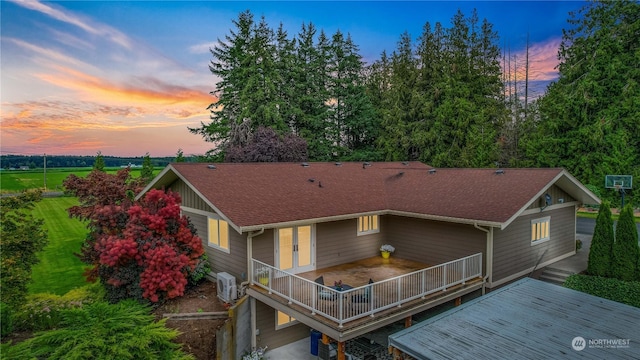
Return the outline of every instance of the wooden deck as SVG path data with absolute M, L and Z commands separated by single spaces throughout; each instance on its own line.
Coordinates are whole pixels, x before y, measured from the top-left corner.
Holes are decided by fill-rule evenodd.
M 444 264 L 433 266 L 427 264 L 394 257 L 387 259 L 376 257 L 288 276 L 283 273 L 273 274 L 268 285 L 260 284 L 253 284 L 248 287 L 247 293 L 270 306 L 288 314 L 311 327 L 320 331 L 339 341 L 348 340 L 390 323 L 397 321 L 482 288 L 483 282 L 480 269 L 481 253 Z M 333 286 L 335 281 L 341 280 L 343 284 L 352 286 L 354 290 L 344 290 L 344 296 L 334 290 L 331 297 L 326 298 L 317 294 L 322 290 L 312 281 L 323 275 L 325 286 Z M 475 265 L 470 265 L 472 273 L 461 264 L 475 258 Z M 366 288 L 369 296 L 365 303 L 354 298 L 365 293 Z M 369 279 L 373 280 L 373 284 L 368 285 Z
M 343 284 L 347 284 L 352 286 L 357 287 L 367 284 L 370 279 L 376 282 L 411 273 L 415 271 L 430 267 L 432 265 L 391 256 L 388 260 L 378 256 L 357 261 L 297 274 L 299 276 L 312 281 L 323 275 L 325 285 L 331 286 L 337 281 L 341 280 Z

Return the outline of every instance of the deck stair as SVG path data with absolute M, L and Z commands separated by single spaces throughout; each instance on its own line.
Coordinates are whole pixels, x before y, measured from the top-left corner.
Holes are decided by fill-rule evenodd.
M 568 271 L 554 268 L 550 267 L 546 267 L 543 271 L 539 278 L 539 280 L 558 285 L 562 286 L 566 280 L 569 276 L 575 274 L 575 273 Z

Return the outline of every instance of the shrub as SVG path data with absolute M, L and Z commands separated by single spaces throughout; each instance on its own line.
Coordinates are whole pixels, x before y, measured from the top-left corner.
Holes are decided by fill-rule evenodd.
M 25 331 L 42 331 L 51 329 L 56 326 L 61 320 L 61 312 L 67 309 L 78 308 L 104 299 L 104 291 L 100 285 L 96 283 L 71 290 L 63 296 L 45 293 L 29 295 L 24 305 L 19 308 L 14 314 L 14 326 L 16 330 Z
M 211 267 L 206 253 L 202 253 L 204 254 L 199 258 L 198 263 L 193 270 L 188 269 L 188 286 L 193 287 L 199 284 L 211 271 Z
M 166 319 L 155 321 L 148 308 L 132 300 L 126 300 L 114 305 L 103 302 L 98 302 L 78 308 L 65 309 L 59 312 L 61 320 L 56 329 L 38 333 L 32 338 L 12 346 L 3 347 L 3 357 L 18 359 L 44 358 L 51 359 L 194 359 L 182 352 L 179 344 L 171 341 L 177 337 L 178 331 L 165 326 Z
M 616 240 L 613 247 L 612 276 L 621 280 L 630 281 L 635 280 L 638 266 L 638 261 L 640 250 L 638 243 L 638 233 L 634 221 L 632 205 L 626 205 L 622 210 L 616 228 Z
M 609 203 L 603 202 L 599 210 L 589 253 L 587 273 L 596 276 L 608 276 L 611 270 L 612 255 L 614 240 L 613 224 Z
M 12 317 L 13 319 L 11 308 L 10 306 L 0 301 L 0 336 L 5 336 L 11 334 L 13 330 L 13 324 Z
M 568 277 L 564 284 L 565 287 L 593 295 L 640 308 L 640 282 L 629 281 L 629 282 L 611 278 L 575 274 Z

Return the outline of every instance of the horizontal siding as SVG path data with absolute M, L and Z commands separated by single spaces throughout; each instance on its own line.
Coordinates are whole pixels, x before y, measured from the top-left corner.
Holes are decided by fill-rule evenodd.
M 276 323 L 275 317 L 276 315 L 276 310 L 261 302 L 254 299 L 256 303 L 256 329 L 260 331 L 257 337 L 257 346 L 262 348 L 266 346 L 271 349 L 279 347 L 301 339 L 310 336 L 310 328 L 304 324 L 300 323 L 277 330 L 275 329 Z
M 382 244 L 382 240 L 385 229 L 382 222 L 380 228 L 382 232 L 359 236 L 357 234 L 357 219 L 349 219 L 340 221 L 324 223 L 320 223 L 316 225 L 316 268 L 323 268 L 350 262 L 379 255 L 379 249 Z
M 237 283 L 246 280 L 247 265 L 246 254 L 246 236 L 236 232 L 233 228 L 229 227 L 229 233 L 230 253 L 219 250 L 208 245 L 208 225 L 207 216 L 200 214 L 195 214 L 183 209 L 183 214 L 188 217 L 196 229 L 198 235 L 202 240 L 203 245 L 213 272 L 215 273 L 222 272 L 226 272 L 236 277 Z
M 514 274 L 533 268 L 544 252 L 544 256 L 540 261 L 541 263 L 571 252 L 575 250 L 575 208 L 571 206 L 554 210 L 521 216 L 509 225 L 506 229 L 494 231 L 493 281 L 495 282 Z M 531 246 L 531 220 L 540 218 L 550 216 L 550 240 Z
M 483 253 L 483 261 L 486 247 L 486 233 L 473 227 L 474 226 L 395 216 L 387 216 L 384 220 L 386 239 L 385 241 L 396 248 L 394 255 L 405 259 L 427 263 L 431 265 L 436 265 L 456 259 L 481 252 Z
M 253 248 L 252 250 L 254 259 L 258 260 L 271 265 L 275 265 L 275 249 L 274 251 L 275 244 L 274 229 L 266 229 L 264 233 L 260 235 L 253 238 Z

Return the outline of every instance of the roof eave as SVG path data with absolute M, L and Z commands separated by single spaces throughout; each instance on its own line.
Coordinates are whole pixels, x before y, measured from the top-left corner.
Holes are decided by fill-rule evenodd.
M 586 203 L 591 200 L 595 203 L 600 204 L 601 200 L 587 188 L 583 185 L 574 177 L 564 169 L 560 169 L 559 173 L 550 181 L 532 198 L 506 221 L 502 224 L 501 229 L 505 228 L 529 208 L 530 205 L 546 192 L 547 192 L 550 187 L 564 179 L 568 181 L 560 185 L 560 187 L 566 189 L 566 185 L 575 187 L 577 192 L 581 193 L 581 196 L 574 196 L 575 192 L 571 195 L 577 198 L 578 202 L 582 204 Z M 565 184 L 565 187 L 561 186 Z
M 354 219 L 361 216 L 378 215 L 392 215 L 437 221 L 492 227 L 501 227 L 503 223 L 499 222 L 477 219 L 468 219 L 452 217 L 423 214 L 411 212 L 407 212 L 387 209 L 385 210 L 347 214 L 317 218 L 303 219 L 291 221 L 241 226 L 238 229 L 240 233 L 265 229 L 296 226 L 319 223 L 336 221 Z

